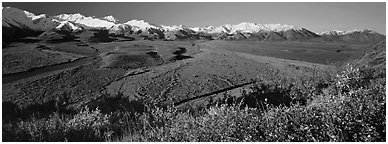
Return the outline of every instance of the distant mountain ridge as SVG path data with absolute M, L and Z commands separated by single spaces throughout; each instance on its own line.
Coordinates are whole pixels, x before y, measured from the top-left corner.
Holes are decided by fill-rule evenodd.
M 99 30 L 106 31 L 110 36 L 127 37 L 134 37 L 140 39 L 160 39 L 167 40 L 190 39 L 205 39 L 214 40 L 218 39 L 229 40 L 247 40 L 270 41 L 281 41 L 285 40 L 298 41 L 323 40 L 324 41 L 349 41 L 372 42 L 377 42 L 385 39 L 385 35 L 380 34 L 371 30 L 366 29 L 349 31 L 331 31 L 318 34 L 305 28 L 294 27 L 290 25 L 276 24 L 258 24 L 249 22 L 245 22 L 234 25 L 228 24 L 216 27 L 215 26 L 197 27 L 190 28 L 182 25 L 169 26 L 152 24 L 142 20 L 132 20 L 122 23 L 117 19 L 112 16 L 108 16 L 100 18 L 85 16 L 79 13 L 73 14 L 62 14 L 55 16 L 48 16 L 44 14 L 38 15 L 20 9 L 8 7 L 2 8 L 3 28 L 3 40 L 11 40 L 20 37 L 35 35 L 47 32 L 57 32 L 71 34 L 81 33 L 85 31 L 94 30 Z

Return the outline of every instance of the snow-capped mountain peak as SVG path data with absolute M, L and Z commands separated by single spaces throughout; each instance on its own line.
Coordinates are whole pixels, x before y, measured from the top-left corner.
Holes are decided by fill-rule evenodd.
M 300 29 L 298 28 L 297 28 L 291 25 L 283 24 L 265 24 L 264 26 L 268 28 L 269 30 L 278 32 L 281 31 L 285 31 L 293 29 Z
M 174 31 L 188 29 L 192 29 L 190 28 L 185 27 L 187 26 L 181 25 L 176 25 L 170 26 L 162 25 L 160 26 L 162 30 L 167 31 Z
M 33 18 L 35 17 L 35 14 L 29 12 L 24 10 L 23 12 L 24 12 L 27 17 L 32 19 Z
M 41 14 L 37 16 L 34 14 L 27 11 L 24 11 L 25 15 L 32 20 L 34 20 L 46 17 L 46 15 L 45 14 Z
M 190 29 L 196 32 L 199 32 L 200 31 L 200 27 L 194 27 L 190 28 Z
M 374 31 L 369 29 L 361 29 L 357 28 L 357 29 L 346 31 L 345 34 L 349 33 L 360 32 L 374 33 L 378 33 Z
M 56 17 L 62 19 L 66 19 L 74 21 L 76 20 L 80 20 L 85 18 L 85 16 L 84 16 L 79 13 L 74 13 L 76 14 L 61 14 L 54 17 Z
M 189 28 L 192 30 L 196 32 L 208 32 L 208 33 L 215 29 L 215 27 L 213 26 L 207 26 L 203 27 L 197 27 Z
M 158 27 L 147 22 L 143 20 L 131 20 L 123 24 L 127 24 L 127 25 L 139 27 L 140 29 L 145 30 L 151 28 L 157 29 Z
M 88 27 L 97 28 L 106 28 L 108 29 L 115 25 L 115 23 L 105 20 L 100 19 L 93 17 L 87 17 L 82 15 L 78 13 L 74 14 L 63 14 L 56 16 L 54 17 L 56 17 L 63 20 L 69 21 L 80 24 L 84 25 Z
M 175 25 L 173 26 L 171 26 L 161 25 L 162 29 L 166 31 L 172 31 L 179 30 L 179 27 Z
M 106 16 L 101 19 L 106 20 L 107 20 L 107 21 L 115 23 L 119 23 L 120 21 L 111 15 L 110 16 Z
M 15 37 L 22 36 L 31 35 L 36 32 L 42 32 L 54 30 L 57 32 L 70 32 L 72 33 L 85 30 L 102 28 L 109 31 L 109 34 L 120 36 L 136 37 L 136 35 L 147 36 L 154 38 L 177 39 L 196 39 L 200 38 L 211 39 L 245 39 L 268 40 L 307 40 L 307 39 L 320 37 L 319 35 L 304 28 L 299 28 L 285 24 L 260 24 L 249 22 L 243 22 L 235 25 L 227 24 L 215 27 L 213 26 L 197 27 L 189 28 L 183 25 L 175 25 L 171 26 L 151 24 L 143 20 L 131 20 L 125 23 L 120 23 L 117 19 L 112 16 L 106 16 L 101 18 L 97 18 L 93 16 L 85 16 L 79 13 L 71 14 L 63 14 L 52 17 L 44 14 L 36 15 L 27 11 L 9 7 L 2 7 L 2 12 L 3 30 L 8 32 L 11 40 Z M 346 35 L 343 40 L 358 40 L 360 39 L 364 41 L 374 40 L 378 40 L 382 37 L 377 32 L 367 29 L 354 29 L 356 30 L 341 31 L 337 30 L 320 33 L 324 37 L 332 37 L 332 39 L 338 39 L 339 35 Z M 378 36 L 373 35 L 369 36 L 370 34 L 374 34 L 377 33 Z
M 190 28 L 193 30 L 198 32 L 217 33 L 223 33 L 221 32 L 232 34 L 239 32 L 246 33 L 253 33 L 261 31 L 273 31 L 277 32 L 284 31 L 292 29 L 297 29 L 297 28 L 291 25 L 277 24 L 258 24 L 250 22 L 243 22 L 235 25 L 227 24 L 217 27 L 210 26 L 202 27 L 198 27 Z
M 230 33 L 242 32 L 245 33 L 250 33 L 262 31 L 268 31 L 270 30 L 266 27 L 260 24 L 257 24 L 249 22 L 242 22 L 242 23 L 235 25 L 233 25 L 230 31 Z
M 333 30 L 329 31 L 321 32 L 320 35 L 342 35 L 346 32 L 344 31 L 336 30 Z
M 79 27 L 74 25 L 74 24 L 68 21 L 62 21 L 54 20 L 54 19 L 52 20 L 61 23 L 56 27 L 55 28 L 55 29 L 60 30 L 64 30 L 74 32 L 80 31 L 83 29 Z
M 357 32 L 361 32 L 374 33 L 378 33 L 374 31 L 369 29 L 355 29 L 353 30 L 345 30 L 347 31 L 336 30 L 328 31 L 320 33 L 322 35 L 344 35 L 353 33 Z
M 34 20 L 39 19 L 47 17 L 46 14 L 41 14 L 37 16 L 36 16 L 33 18 L 31 19 Z
M 230 32 L 230 28 L 227 27 L 229 26 L 222 25 L 224 26 L 214 27 L 213 27 L 211 31 L 208 33 L 229 33 Z

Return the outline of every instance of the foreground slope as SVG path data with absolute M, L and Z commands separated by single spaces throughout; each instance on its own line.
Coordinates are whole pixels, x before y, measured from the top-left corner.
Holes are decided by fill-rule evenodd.
M 386 45 L 382 42 L 368 49 L 362 57 L 355 62 L 365 59 L 374 63 L 367 63 L 378 67 L 364 66 L 346 65 L 337 69 L 323 65 L 297 61 L 274 58 L 221 49 L 205 43 L 188 44 L 173 42 L 167 42 L 178 47 L 163 51 L 159 49 L 165 46 L 171 46 L 164 42 L 148 42 L 144 43 L 136 42 L 131 46 L 121 43 L 111 51 L 110 44 L 101 45 L 98 49 L 102 52 L 99 62 L 76 68 L 51 78 L 56 81 L 68 77 L 79 77 L 80 79 L 61 86 L 69 85 L 73 87 L 78 83 L 85 85 L 84 79 L 86 75 L 94 77 L 97 70 L 106 71 L 112 74 L 114 70 L 132 68 L 143 64 L 121 63 L 115 60 L 141 61 L 141 59 L 132 59 L 124 56 L 128 54 L 134 56 L 146 53 L 149 57 L 150 67 L 122 72 L 126 76 L 121 78 L 113 77 L 115 82 L 108 82 L 104 91 L 111 94 L 100 95 L 94 93 L 96 99 L 83 103 L 89 107 L 74 111 L 65 107 L 75 102 L 65 95 L 59 98 L 52 103 L 31 106 L 26 109 L 13 108 L 9 101 L 2 104 L 10 111 L 3 111 L 3 140 L 10 141 L 169 141 L 266 141 L 353 142 L 357 141 L 382 142 L 386 140 L 385 70 L 378 70 L 380 66 L 385 69 L 385 61 L 379 61 L 381 55 L 373 55 Z M 54 114 L 48 113 L 43 117 L 23 115 L 31 112 L 35 108 L 44 114 L 42 110 L 55 109 Z M 52 83 L 45 86 L 57 85 L 44 78 L 41 83 Z M 96 77 L 100 82 L 112 78 L 112 77 Z M 161 65 L 151 65 L 163 61 L 159 60 L 172 62 Z M 243 78 L 252 76 L 257 73 L 257 77 L 249 80 Z M 18 120 L 10 121 L 12 117 L 19 114 Z M 237 83 L 245 80 L 255 82 L 251 83 Z M 201 87 L 199 92 L 189 88 Z M 234 77 L 224 77 L 224 72 Z M 39 80 L 27 85 L 35 85 Z M 132 51 L 139 48 L 145 51 Z M 136 88 L 135 82 L 142 85 Z M 27 88 L 30 93 L 36 90 Z M 169 55 L 170 51 L 178 55 Z M 21 82 L 13 87 L 20 87 Z M 215 86 L 208 86 L 209 82 Z M 168 93 L 175 93 L 174 97 Z M 183 92 L 188 89 L 188 93 Z M 172 104 L 170 102 L 179 101 Z

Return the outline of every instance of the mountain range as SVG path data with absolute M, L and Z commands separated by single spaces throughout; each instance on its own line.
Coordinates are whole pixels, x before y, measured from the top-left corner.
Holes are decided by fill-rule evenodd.
M 62 14 L 55 16 L 49 16 L 45 14 L 36 15 L 30 12 L 10 7 L 2 7 L 2 13 L 3 41 L 9 42 L 21 38 L 29 36 L 35 36 L 50 40 L 69 38 L 90 37 L 88 40 L 107 41 L 121 38 L 133 40 L 140 39 L 153 40 L 157 39 L 166 40 L 196 40 L 201 39 L 216 40 L 220 39 L 227 40 L 246 40 L 269 41 L 282 41 L 286 40 L 293 41 L 334 41 L 357 42 L 378 42 L 385 39 L 385 35 L 376 32 L 368 29 L 360 29 L 348 31 L 341 31 L 335 30 L 318 34 L 305 28 L 295 27 L 290 25 L 276 24 L 259 24 L 248 22 L 244 22 L 235 25 L 227 24 L 220 26 L 192 27 L 192 28 L 181 25 L 168 26 L 152 24 L 142 20 L 132 20 L 122 23 L 112 16 L 108 16 L 99 18 L 92 16 L 85 16 L 79 13 L 73 14 Z

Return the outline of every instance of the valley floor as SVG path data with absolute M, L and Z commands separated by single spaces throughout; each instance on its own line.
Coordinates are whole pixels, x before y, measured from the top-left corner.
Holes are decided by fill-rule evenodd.
M 124 42 L 94 43 L 71 42 L 61 43 L 17 43 L 4 48 L 2 53 L 9 57 L 3 60 L 3 78 L 2 92 L 3 141 L 9 141 L 197 141 L 385 141 L 385 58 L 385 42 L 375 45 L 367 55 L 363 54 L 364 45 L 318 44 L 287 42 L 272 43 L 248 41 L 126 41 Z M 373 66 L 360 68 L 342 64 L 362 55 L 362 59 L 357 60 L 352 63 Z M 31 61 L 14 63 L 20 56 Z M 379 55 L 373 55 L 379 50 Z
M 258 53 L 267 49 L 268 43 L 216 41 L 132 41 L 130 42 L 117 42 L 94 44 L 67 43 L 51 44 L 39 44 L 35 49 L 32 44 L 26 45 L 32 50 L 43 47 L 52 51 L 60 51 L 69 55 L 80 55 L 87 58 L 76 64 L 59 65 L 54 68 L 49 66 L 15 74 L 3 75 L 3 101 L 11 102 L 22 107 L 27 107 L 31 105 L 50 103 L 60 96 L 66 95 L 70 98 L 69 107 L 78 108 L 92 102 L 105 94 L 112 95 L 122 94 L 130 100 L 150 100 L 156 103 L 165 104 L 178 103 L 185 100 L 246 83 L 253 82 L 259 74 L 268 77 L 275 77 L 280 74 L 295 73 L 305 74 L 317 70 L 327 70 L 327 65 L 290 59 L 300 59 L 300 56 L 308 57 L 309 53 L 288 54 L 289 59 L 277 58 L 267 53 Z M 300 49 L 314 50 L 314 47 L 309 47 L 304 44 L 290 45 L 289 50 Z M 289 44 L 275 44 L 270 51 L 283 51 Z M 6 48 L 6 54 L 11 54 L 13 50 L 21 46 Z M 242 89 L 250 85 L 245 85 L 236 89 Z M 330 45 L 323 45 L 323 47 L 330 47 Z M 344 57 L 350 53 L 343 53 Z M 358 49 L 350 51 L 354 53 Z M 7 60 L 3 64 L 7 65 Z

